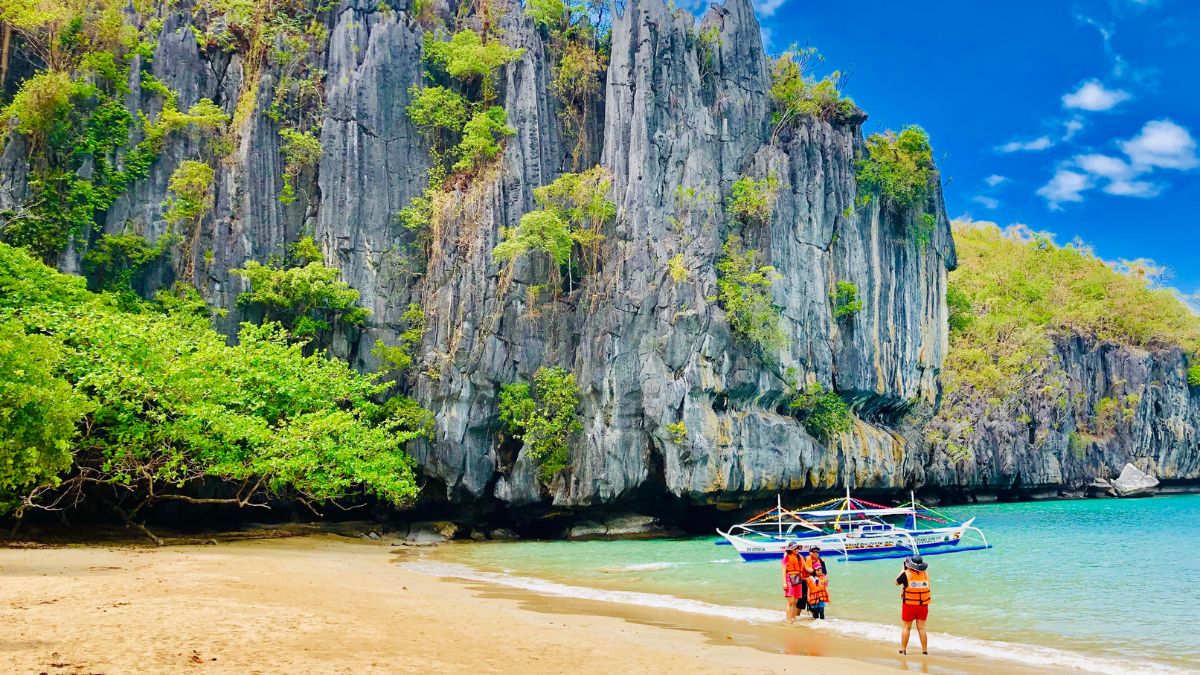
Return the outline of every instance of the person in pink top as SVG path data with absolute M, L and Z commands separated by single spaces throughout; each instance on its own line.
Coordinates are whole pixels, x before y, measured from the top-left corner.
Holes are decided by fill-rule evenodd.
M 786 618 L 789 623 L 794 621 L 800 610 L 799 604 L 803 601 L 805 586 L 805 564 L 800 554 L 801 546 L 797 543 L 791 543 L 784 548 L 783 565 L 784 589 L 786 607 Z

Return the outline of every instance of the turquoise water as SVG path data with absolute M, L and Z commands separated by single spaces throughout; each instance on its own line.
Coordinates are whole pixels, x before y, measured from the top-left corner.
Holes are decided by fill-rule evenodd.
M 943 509 L 951 517 L 963 519 L 974 515 L 995 549 L 929 558 L 934 591 L 930 630 L 973 639 L 954 642 L 959 651 L 991 641 L 1050 647 L 1089 659 L 1059 662 L 1118 671 L 1131 662 L 1145 665 L 1145 659 L 1188 669 L 1200 669 L 1200 494 L 1136 500 L 1091 500 L 984 505 Z M 577 542 L 560 541 L 493 543 L 451 548 L 454 560 L 480 570 L 553 582 L 557 585 L 615 591 L 611 599 L 622 602 L 659 602 L 656 597 L 669 596 L 723 608 L 742 608 L 745 618 L 773 618 L 782 605 L 781 574 L 777 562 L 742 563 L 731 547 L 714 545 L 715 538 Z M 831 603 L 826 613 L 846 632 L 881 638 L 895 632 L 880 625 L 898 621 L 899 603 L 893 581 L 902 563 L 896 559 L 832 564 L 830 574 Z

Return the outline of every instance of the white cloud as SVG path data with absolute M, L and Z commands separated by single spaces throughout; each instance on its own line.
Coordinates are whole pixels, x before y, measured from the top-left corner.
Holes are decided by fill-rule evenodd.
M 1121 159 L 1101 154 L 1087 154 L 1074 157 L 1073 161 L 1076 166 L 1092 175 L 1106 178 L 1110 180 L 1125 180 L 1134 176 L 1134 168 Z
M 1149 198 L 1154 197 L 1161 193 L 1163 186 L 1147 181 L 1118 179 L 1110 182 L 1103 188 L 1104 192 L 1111 195 L 1132 197 Z
M 1047 200 L 1049 207 L 1053 210 L 1060 210 L 1063 202 L 1083 202 L 1082 193 L 1094 186 L 1092 179 L 1088 175 L 1060 167 L 1049 182 L 1037 190 L 1037 194 Z
M 977 195 L 972 198 L 972 201 L 978 203 L 987 209 L 995 209 L 1000 206 L 1000 202 L 994 198 L 982 195 Z
M 1064 129 L 1064 133 L 1061 139 L 1064 142 L 1069 141 L 1080 131 L 1086 126 L 1083 120 L 1079 116 L 1063 122 Z
M 1079 109 L 1096 112 L 1108 110 L 1131 98 L 1130 94 L 1122 90 L 1109 90 L 1095 78 L 1084 82 L 1074 91 L 1063 95 L 1062 102 L 1064 107 L 1072 109 Z
M 1134 166 L 1142 170 L 1153 168 L 1160 168 L 1184 170 L 1200 166 L 1200 160 L 1197 156 L 1197 145 L 1187 129 L 1167 119 L 1148 121 L 1136 136 L 1119 144 Z
M 1046 149 L 1053 146 L 1054 142 L 1047 136 L 1043 136 L 1027 141 L 1020 141 L 1014 140 L 997 147 L 998 152 L 1011 153 L 1021 151 L 1038 151 Z
M 762 17 L 772 17 L 776 12 L 787 0 L 751 0 L 757 14 Z
M 985 179 L 985 183 L 990 187 L 996 187 L 1011 180 L 1004 176 L 995 174 L 989 176 Z

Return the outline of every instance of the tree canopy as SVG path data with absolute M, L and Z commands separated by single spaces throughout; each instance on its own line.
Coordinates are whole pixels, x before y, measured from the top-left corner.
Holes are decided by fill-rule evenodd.
M 170 500 L 261 507 L 276 499 L 299 499 L 312 503 L 371 495 L 392 504 L 404 504 L 418 491 L 405 443 L 427 433 L 428 414 L 401 396 L 379 403 L 389 385 L 322 355 L 304 355 L 303 346 L 277 322 L 243 326 L 233 347 L 211 327 L 203 305 L 172 294 L 129 308 L 107 293 L 87 292 L 82 278 L 60 275 L 21 250 L 0 243 L 0 503 L 0 511 L 70 506 L 107 487 L 121 513 L 131 518 L 144 506 Z M 196 487 L 223 485 L 219 490 L 206 489 L 202 499 Z

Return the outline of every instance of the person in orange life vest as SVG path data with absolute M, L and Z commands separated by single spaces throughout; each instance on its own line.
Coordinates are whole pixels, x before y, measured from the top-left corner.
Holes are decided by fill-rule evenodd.
M 792 542 L 785 547 L 783 559 L 783 576 L 786 607 L 786 615 L 788 622 L 794 622 L 799 610 L 803 609 L 805 582 L 805 567 L 804 560 L 800 554 L 800 545 Z
M 815 545 L 810 547 L 809 551 L 809 555 L 806 561 L 806 566 L 810 571 L 822 576 L 828 576 L 827 567 L 820 555 L 820 547 Z
M 927 572 L 928 564 L 924 562 L 920 555 L 905 558 L 903 570 L 896 580 L 896 584 L 902 587 L 901 597 L 902 601 L 902 625 L 900 654 L 906 654 L 912 625 L 915 621 L 921 644 L 922 654 L 928 654 L 926 623 L 931 596 L 931 583 Z
M 819 574 L 814 572 L 807 579 L 807 589 L 808 607 L 813 619 L 825 619 L 825 606 L 830 598 L 828 591 L 827 577 L 823 574 Z

